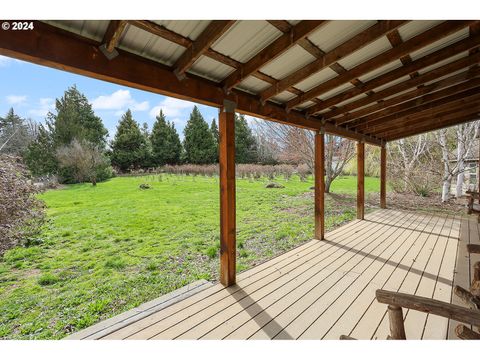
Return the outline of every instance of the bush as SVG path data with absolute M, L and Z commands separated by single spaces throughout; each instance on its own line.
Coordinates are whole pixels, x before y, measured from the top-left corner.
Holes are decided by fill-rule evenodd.
M 31 181 L 30 175 L 25 166 L 18 157 L 3 155 L 0 158 L 0 256 L 7 250 L 18 245 L 26 245 L 34 239 L 39 233 L 45 219 L 44 203 L 37 199 L 35 195 L 38 191 Z

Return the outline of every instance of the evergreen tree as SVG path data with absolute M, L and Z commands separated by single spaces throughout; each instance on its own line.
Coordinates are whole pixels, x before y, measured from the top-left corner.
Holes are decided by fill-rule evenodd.
M 40 123 L 36 139 L 32 142 L 31 142 L 26 150 L 24 157 L 26 164 L 34 176 L 49 175 L 57 174 L 58 168 L 58 163 L 55 154 L 56 151 L 52 134 Z
M 28 146 L 30 142 L 34 140 L 34 135 L 35 126 L 30 120 L 30 123 L 13 112 L 15 111 L 11 108 L 5 117 L 0 119 L 0 153 L 3 153 L 17 155 L 22 155 Z
M 166 164 L 178 164 L 180 161 L 182 147 L 179 136 L 173 124 L 166 120 L 162 110 L 160 110 L 160 114 L 156 116 L 156 120 L 153 126 L 152 132 L 150 139 L 152 146 L 152 155 L 154 166 L 162 166 Z
M 57 147 L 70 144 L 74 139 L 85 140 L 104 149 L 106 142 L 107 130 L 103 125 L 101 119 L 94 114 L 92 107 L 85 95 L 79 92 L 75 85 L 66 90 L 64 94 L 60 99 L 56 99 L 56 103 L 55 107 L 56 113 L 51 112 L 47 114 L 47 122 L 50 131 L 53 135 L 56 148 Z
M 214 137 L 207 123 L 196 106 L 195 105 L 191 114 L 190 113 L 190 118 L 184 130 L 184 139 L 185 161 L 189 163 L 200 164 L 206 164 L 215 162 L 216 157 L 216 149 Z
M 235 143 L 236 159 L 236 163 L 253 163 L 257 162 L 258 155 L 257 154 L 257 145 L 256 140 L 252 133 L 251 129 L 249 127 L 244 115 L 239 115 L 235 114 Z
M 134 169 L 141 167 L 145 160 L 147 152 L 146 140 L 141 131 L 138 123 L 133 118 L 130 110 L 128 110 L 122 117 L 117 127 L 117 131 L 111 146 L 112 150 L 111 157 L 112 165 L 117 166 L 122 171 L 126 171 L 133 168 Z
M 218 162 L 219 160 L 219 130 L 216 123 L 215 119 L 212 119 L 210 130 L 214 138 L 215 142 L 215 161 Z
M 146 148 L 145 153 L 145 157 L 143 162 L 142 165 L 143 168 L 150 168 L 155 166 L 152 151 L 152 144 L 150 139 L 150 135 L 148 127 L 148 123 L 144 122 L 141 129 L 142 134 L 145 140 Z

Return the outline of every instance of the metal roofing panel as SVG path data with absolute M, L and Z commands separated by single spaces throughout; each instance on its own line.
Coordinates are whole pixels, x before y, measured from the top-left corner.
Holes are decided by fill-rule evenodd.
M 432 84 L 430 83 L 436 82 L 449 77 L 459 74 L 468 70 L 468 67 L 461 69 L 455 71 L 443 76 L 431 81 L 425 83 L 425 85 Z
M 328 52 L 345 42 L 347 40 L 364 30 L 376 23 L 376 20 L 333 20 L 335 21 L 330 21 L 312 34 L 307 38 L 324 51 Z
M 324 93 L 319 97 L 318 98 L 322 100 L 325 100 L 354 87 L 354 85 L 348 82 L 333 89 L 329 91 Z
M 448 36 L 433 43 L 414 52 L 409 55 L 415 60 L 419 58 L 427 55 L 444 47 L 452 44 L 469 36 L 469 31 L 468 27 L 467 27 Z
M 413 20 L 402 26 L 398 29 L 399 35 L 400 33 L 401 38 L 404 42 L 417 35 L 428 30 L 444 21 L 440 20 Z
M 170 66 L 173 65 L 185 50 L 185 48 L 133 26 L 129 25 L 124 32 L 119 43 L 119 48 L 136 54 L 159 62 Z
M 357 51 L 346 57 L 338 61 L 338 63 L 348 70 L 386 51 L 391 49 L 392 47 L 389 41 L 386 37 L 381 37 L 375 41 L 365 46 Z
M 282 103 L 284 103 L 294 98 L 296 95 L 291 93 L 287 91 L 283 91 L 272 98 L 272 100 Z
M 310 63 L 315 60 L 315 57 L 299 46 L 295 45 L 283 54 L 266 65 L 260 69 L 264 73 L 268 75 L 277 79 L 281 79 Z
M 337 104 L 335 104 L 336 107 L 340 107 L 347 104 L 362 98 L 363 98 L 368 96 L 365 94 L 359 94 L 355 96 L 341 102 Z
M 189 38 L 194 41 L 203 31 L 209 24 L 212 20 L 157 20 L 152 22 L 159 24 L 170 30 L 185 37 Z
M 244 20 L 242 21 L 238 21 L 224 34 L 213 44 L 212 49 L 243 63 L 247 62 L 251 58 L 277 38 L 283 34 L 280 31 L 266 21 L 260 20 Z
M 188 72 L 190 72 L 199 76 L 204 77 L 211 80 L 219 82 L 225 78 L 232 73 L 235 69 L 229 66 L 212 59 L 205 56 L 201 56 L 193 65 Z
M 307 91 L 316 86 L 337 76 L 338 74 L 330 68 L 326 68 L 316 73 L 304 80 L 299 83 L 294 85 L 297 88 L 303 91 Z
M 434 69 L 460 59 L 469 55 L 469 52 L 464 52 L 456 54 L 455 55 L 449 58 L 443 60 L 434 64 L 417 71 L 421 74 L 428 72 Z
M 304 103 L 297 106 L 296 107 L 296 108 L 302 110 L 312 106 L 316 104 L 316 103 L 312 101 L 309 101 Z
M 253 94 L 257 94 L 262 91 L 270 87 L 271 85 L 269 83 L 252 76 L 250 76 L 245 79 L 237 86 L 236 87 L 242 90 L 248 91 L 249 92 Z
M 391 62 L 380 67 L 370 72 L 365 74 L 358 79 L 362 81 L 362 82 L 366 82 L 377 77 L 386 73 L 402 66 L 403 66 L 400 60 L 396 60 L 392 62 Z
M 97 41 L 101 41 L 105 33 L 109 23 L 109 20 L 57 20 L 53 21 L 43 21 L 46 23 L 60 28 L 77 34 Z
M 378 92 L 385 89 L 410 79 L 411 78 L 407 75 L 402 77 L 388 83 L 378 87 L 373 90 L 373 91 Z

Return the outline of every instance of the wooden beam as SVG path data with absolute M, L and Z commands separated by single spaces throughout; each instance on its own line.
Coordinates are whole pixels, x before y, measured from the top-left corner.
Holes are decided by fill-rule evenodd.
M 349 127 L 354 126 L 362 122 L 363 116 L 373 113 L 378 114 L 379 110 L 390 108 L 397 104 L 404 103 L 409 100 L 414 99 L 427 94 L 465 81 L 480 76 L 480 69 L 474 68 L 466 71 L 418 88 L 387 99 L 371 105 L 349 113 L 335 119 L 335 123 L 338 125 L 342 125 L 348 123 Z
M 467 122 L 477 120 L 480 118 L 480 112 L 474 112 L 466 115 L 457 114 L 446 117 L 438 118 L 434 123 L 422 124 L 408 130 L 400 131 L 394 131 L 388 134 L 385 134 L 384 138 L 389 142 L 408 137 L 437 130 L 450 127 L 456 125 Z
M 360 94 L 365 93 L 378 87 L 382 86 L 411 73 L 426 67 L 436 64 L 449 58 L 456 54 L 478 47 L 480 43 L 480 34 L 464 39 L 445 47 L 430 54 L 413 61 L 409 64 L 390 71 L 365 82 L 361 87 L 353 88 L 325 100 L 318 104 L 307 109 L 307 114 L 312 115 L 329 108 Z
M 128 23 L 124 20 L 111 20 L 108 25 L 107 29 L 102 40 L 102 45 L 99 47 L 109 60 L 119 54 L 114 50 L 117 46 L 121 36 L 126 27 Z
M 364 220 L 364 202 L 365 198 L 364 189 L 364 172 L 365 150 L 365 143 L 361 141 L 357 143 L 357 219 Z
M 278 84 L 267 89 L 261 93 L 261 99 L 265 101 L 287 89 L 287 88 L 300 82 L 310 76 L 335 63 L 346 56 L 362 48 L 393 30 L 404 24 L 407 21 L 379 21 L 379 22 L 346 41 L 334 49 L 330 51 L 304 67 L 298 70 L 279 81 Z
M 325 181 L 324 177 L 325 171 L 325 135 L 323 131 L 318 131 L 315 135 L 315 165 L 314 163 L 315 171 L 315 238 L 319 240 L 324 240 L 325 228 L 325 204 L 324 200 L 325 194 Z
M 467 110 L 480 100 L 480 88 L 474 88 L 428 104 L 423 105 L 410 109 L 401 113 L 398 118 L 390 118 L 386 121 L 380 124 L 372 126 L 364 131 L 365 132 L 373 133 L 378 135 L 389 131 L 418 125 L 420 119 L 426 119 L 431 118 L 440 113 L 451 111 L 455 109 Z
M 476 326 L 480 326 L 480 311 L 468 309 L 467 308 L 433 299 L 414 295 L 400 293 L 384 290 L 376 290 L 376 298 L 378 302 L 399 307 L 406 308 L 447 318 Z
M 393 96 L 399 93 L 410 89 L 423 83 L 436 80 L 441 77 L 448 75 L 456 71 L 460 70 L 480 61 L 480 55 L 476 53 L 449 63 L 445 65 L 436 68 L 414 78 L 409 79 L 379 91 L 368 97 L 364 97 L 325 113 L 321 115 L 326 119 L 330 119 L 338 115 L 354 110 L 378 100 L 381 100 L 386 97 Z
M 118 84 L 177 98 L 217 107 L 222 107 L 225 94 L 220 84 L 192 75 L 182 81 L 175 76 L 171 68 L 133 54 L 118 49 L 119 55 L 114 60 L 108 61 L 98 50 L 99 42 L 85 38 L 38 21 L 34 21 L 34 30 L 26 32 L 16 32 L 14 36 L 4 31 L 0 33 L 0 54 L 26 61 Z M 237 112 L 312 130 L 319 130 L 322 126 L 321 121 L 314 117 L 306 118 L 302 113 L 295 111 L 286 112 L 283 107 L 272 103 L 262 105 L 256 97 L 241 91 L 234 91 L 226 98 L 237 103 Z M 342 127 L 329 124 L 324 127 L 326 132 L 356 140 L 361 139 L 362 135 Z M 366 136 L 364 141 L 379 146 L 381 141 L 373 137 Z
M 175 74 L 182 80 L 185 76 L 185 72 L 193 65 L 195 61 L 209 49 L 211 45 L 227 31 L 235 22 L 234 20 L 213 20 L 198 37 L 198 38 L 189 45 L 186 50 L 175 63 L 174 68 Z
M 381 147 L 380 154 L 380 206 L 382 209 L 386 209 L 386 182 L 387 160 L 387 154 L 386 147 L 385 145 Z
M 143 30 L 152 34 L 160 37 L 176 44 L 182 46 L 186 48 L 192 44 L 192 40 L 172 31 L 161 25 L 157 24 L 152 21 L 144 20 L 128 20 L 127 22 L 132 25 Z
M 283 34 L 272 43 L 258 53 L 252 58 L 224 80 L 224 86 L 225 90 L 230 91 L 235 86 L 256 71 L 288 50 L 295 45 L 301 40 L 319 28 L 326 21 L 320 20 L 305 20 L 292 27 L 289 33 Z
M 457 100 L 470 94 L 474 94 L 480 90 L 476 89 L 480 86 L 480 78 L 477 78 L 433 93 L 386 109 L 362 118 L 358 119 L 359 124 L 354 127 L 359 131 L 364 131 L 369 132 L 386 127 L 395 120 L 413 114 L 418 114 L 425 110 L 431 109 L 437 106 L 449 103 L 451 101 Z
M 392 47 L 400 46 L 403 42 L 403 41 L 400 34 L 398 30 L 395 30 L 386 35 Z M 401 58 L 400 56 L 400 61 L 401 61 L 403 65 L 407 65 L 411 63 L 412 59 L 409 54 L 402 56 Z M 418 72 L 415 72 L 408 75 L 412 78 L 416 76 L 418 76 Z
M 308 101 L 351 80 L 398 59 L 403 56 L 420 49 L 436 41 L 472 24 L 474 21 L 446 21 L 412 38 L 396 47 L 386 51 L 379 55 L 356 66 L 345 73 L 314 87 L 301 96 L 299 96 L 287 102 L 287 109 L 291 109 Z
M 388 311 L 390 331 L 391 339 L 394 340 L 406 340 L 406 337 L 404 325 L 403 312 L 401 307 L 393 305 L 388 305 Z
M 235 174 L 235 104 L 227 101 L 219 114 L 219 156 L 220 178 L 220 282 L 225 286 L 230 286 L 235 284 L 236 280 L 236 215 Z

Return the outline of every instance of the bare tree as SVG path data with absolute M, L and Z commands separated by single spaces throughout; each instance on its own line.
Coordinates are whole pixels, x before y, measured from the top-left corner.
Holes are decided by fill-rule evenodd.
M 76 181 L 81 182 L 90 181 L 94 187 L 96 186 L 97 180 L 97 174 L 100 167 L 104 167 L 107 163 L 107 162 L 100 147 L 86 141 L 81 141 L 74 139 L 69 145 L 60 147 L 57 151 L 56 155 L 61 167 L 70 167 L 73 171 L 73 175 Z
M 456 196 L 460 197 L 462 193 L 466 159 L 472 155 L 475 139 L 478 133 L 480 121 L 476 121 L 455 126 L 454 128 L 443 129 L 436 131 L 436 136 L 441 152 L 441 157 L 443 165 L 442 183 L 442 202 L 448 201 L 451 185 L 453 178 L 457 177 Z
M 277 144 L 278 157 L 278 161 L 282 162 L 298 164 L 306 164 L 312 173 L 314 169 L 314 132 L 296 127 L 265 121 L 257 121 L 256 131 L 270 139 Z M 331 183 L 341 174 L 345 166 L 353 156 L 355 152 L 353 142 L 347 139 L 331 135 L 326 135 L 325 142 L 325 191 L 329 193 Z

